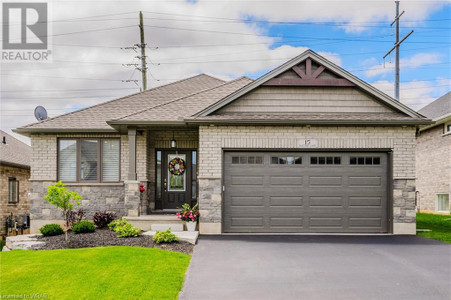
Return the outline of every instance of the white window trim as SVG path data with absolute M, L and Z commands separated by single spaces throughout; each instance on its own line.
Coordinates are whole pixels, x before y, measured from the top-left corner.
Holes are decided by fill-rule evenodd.
M 451 130 L 448 130 L 448 126 L 450 126 L 451 124 L 451 122 L 448 122 L 444 123 L 444 132 L 443 130 L 444 134 L 442 135 L 447 135 L 451 134 Z
M 450 194 L 448 193 L 436 193 L 435 196 L 435 211 L 440 212 L 450 212 L 451 210 L 450 201 L 449 203 L 450 198 Z M 439 201 L 438 196 L 441 195 L 448 195 L 448 210 L 438 210 L 438 199 Z

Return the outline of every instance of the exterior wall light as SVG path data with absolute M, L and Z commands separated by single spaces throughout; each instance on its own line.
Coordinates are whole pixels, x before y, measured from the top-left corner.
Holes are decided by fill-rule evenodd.
M 171 141 L 171 148 L 176 148 L 177 147 L 177 143 L 174 137 L 174 131 L 173 133 L 173 137 Z

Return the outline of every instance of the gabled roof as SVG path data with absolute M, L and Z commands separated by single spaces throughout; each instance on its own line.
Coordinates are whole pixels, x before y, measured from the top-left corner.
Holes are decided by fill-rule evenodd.
M 331 71 L 341 77 L 343 81 L 341 84 L 349 86 L 353 85 L 376 98 L 384 104 L 399 112 L 416 119 L 424 120 L 423 116 L 389 96 L 365 82 L 331 62 L 311 50 L 308 50 L 277 68 L 260 77 L 258 79 L 221 100 L 211 105 L 197 114 L 196 115 L 199 119 L 208 116 L 260 86 L 272 80 L 277 76 L 295 67 L 302 62 L 308 59 L 310 59 L 318 63 Z
M 431 103 L 427 105 L 418 111 L 421 114 L 436 121 L 451 114 L 451 92 L 449 92 L 444 95 Z
M 246 77 L 241 77 L 239 78 L 222 84 L 218 86 L 203 90 L 193 94 L 185 96 L 157 105 L 145 109 L 129 115 L 107 122 L 112 126 L 116 124 L 139 124 L 169 122 L 184 122 L 185 118 L 189 117 L 210 105 L 220 100 L 240 88 L 252 82 L 252 80 Z
M 150 108 L 170 102 L 177 99 L 198 93 L 199 91 L 206 90 L 222 85 L 226 82 L 205 74 L 195 76 L 141 92 L 102 103 L 86 108 L 51 118 L 35 123 L 18 128 L 14 131 L 20 133 L 43 132 L 57 132 L 71 131 L 86 132 L 92 131 L 99 132 L 117 132 L 107 124 L 107 121 L 117 119 L 140 111 L 144 109 Z
M 25 168 L 29 168 L 31 161 L 31 147 L 20 141 L 12 136 L 1 130 L 0 131 L 1 135 L 0 142 L 0 165 L 8 165 Z M 4 137 L 7 144 L 2 143 Z

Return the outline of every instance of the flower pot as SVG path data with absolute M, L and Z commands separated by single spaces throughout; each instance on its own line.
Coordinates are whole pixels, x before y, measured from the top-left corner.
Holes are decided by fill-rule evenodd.
M 196 231 L 196 228 L 197 222 L 186 222 L 187 230 L 187 231 L 192 232 Z

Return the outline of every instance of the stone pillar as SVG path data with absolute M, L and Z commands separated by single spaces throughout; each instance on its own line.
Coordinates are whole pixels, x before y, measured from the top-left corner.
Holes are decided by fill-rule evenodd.
M 394 179 L 393 184 L 393 234 L 416 234 L 416 228 L 415 191 L 415 179 Z
M 222 234 L 222 219 L 221 215 L 222 197 L 222 193 L 221 178 L 198 178 L 199 188 L 199 196 L 198 200 L 199 204 L 199 211 L 200 215 L 199 230 L 201 234 Z
M 125 194 L 124 200 L 125 208 L 127 216 L 134 217 L 139 216 L 140 214 L 140 197 L 139 184 L 140 184 L 137 180 L 131 181 L 130 180 L 124 182 Z
M 129 152 L 129 167 L 128 180 L 131 181 L 136 181 L 137 179 L 136 164 L 136 128 L 129 128 L 128 131 Z

